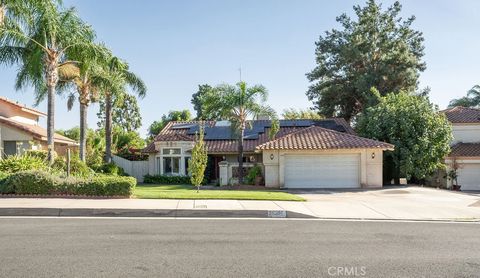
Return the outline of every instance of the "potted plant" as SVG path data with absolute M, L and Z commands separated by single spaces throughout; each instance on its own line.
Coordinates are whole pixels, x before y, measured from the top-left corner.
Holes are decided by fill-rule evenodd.
M 252 167 L 248 172 L 246 179 L 248 183 L 249 184 L 253 184 L 257 186 L 262 184 L 263 179 L 262 174 L 262 170 L 260 166 L 258 165 L 256 165 Z
M 458 185 L 458 173 L 459 165 L 457 162 L 456 158 L 453 158 L 451 168 L 447 173 L 447 178 L 452 181 L 452 190 L 456 191 L 460 191 L 461 187 L 461 185 Z

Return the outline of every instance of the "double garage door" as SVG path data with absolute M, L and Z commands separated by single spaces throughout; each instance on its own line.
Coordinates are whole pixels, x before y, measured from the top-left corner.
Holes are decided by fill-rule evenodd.
M 343 154 L 341 155 L 285 155 L 285 162 L 284 177 L 286 188 L 360 188 L 360 154 Z
M 458 170 L 458 184 L 461 185 L 461 190 L 480 190 L 480 164 L 476 163 L 472 163 L 474 164 L 461 164 L 461 166 Z

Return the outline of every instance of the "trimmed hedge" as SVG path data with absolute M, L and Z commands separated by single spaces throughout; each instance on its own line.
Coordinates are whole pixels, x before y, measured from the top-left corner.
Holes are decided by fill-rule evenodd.
M 145 175 L 144 178 L 144 183 L 166 184 L 191 184 L 191 181 L 189 176 L 174 176 L 154 175 Z
M 50 195 L 61 194 L 76 195 L 99 196 L 131 196 L 136 186 L 136 179 L 132 177 L 98 176 L 94 176 L 89 178 L 82 178 L 76 177 L 62 178 L 43 171 L 24 171 L 12 174 L 8 177 L 3 185 L 0 185 L 0 192 L 4 193 L 21 194 L 35 194 Z

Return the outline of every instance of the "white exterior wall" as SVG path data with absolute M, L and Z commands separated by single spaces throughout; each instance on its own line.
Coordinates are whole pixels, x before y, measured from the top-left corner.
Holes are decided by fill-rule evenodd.
M 186 141 L 176 141 L 174 142 L 155 142 L 155 149 L 157 153 L 150 154 L 148 162 L 149 163 L 148 170 L 150 175 L 163 175 L 163 158 L 164 156 L 162 152 L 163 148 L 181 148 L 181 154 L 179 155 L 180 159 L 180 173 L 185 173 L 186 169 L 185 168 L 185 159 L 191 156 L 191 152 L 190 152 L 194 145 L 194 142 Z M 157 165 L 157 158 L 161 158 L 159 160 L 159 165 Z M 177 156 L 175 155 L 164 155 L 167 156 Z M 160 172 L 157 170 L 160 169 Z
M 265 174 L 265 185 L 268 187 L 284 187 L 285 183 L 285 157 L 290 154 L 299 155 L 305 154 L 306 155 L 338 154 L 360 154 L 360 167 L 359 180 L 362 188 L 378 188 L 383 186 L 383 151 L 378 149 L 352 149 L 350 150 L 327 150 L 305 151 L 294 151 L 290 150 L 280 151 L 276 150 L 263 152 L 263 163 L 265 167 L 264 176 Z
M 468 143 L 476 143 L 480 142 L 480 124 L 453 124 L 452 127 L 452 133 L 454 138 L 451 144 L 455 144 L 459 142 Z

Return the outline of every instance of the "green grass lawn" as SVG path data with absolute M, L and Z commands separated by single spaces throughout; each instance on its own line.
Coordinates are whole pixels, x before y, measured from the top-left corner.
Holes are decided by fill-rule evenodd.
M 146 199 L 222 199 L 245 200 L 264 200 L 287 201 L 305 201 L 303 198 L 286 192 L 261 190 L 233 190 L 209 189 L 201 190 L 197 193 L 196 188 L 190 185 L 157 185 L 154 184 L 150 185 L 137 185 L 134 195 L 135 198 Z

